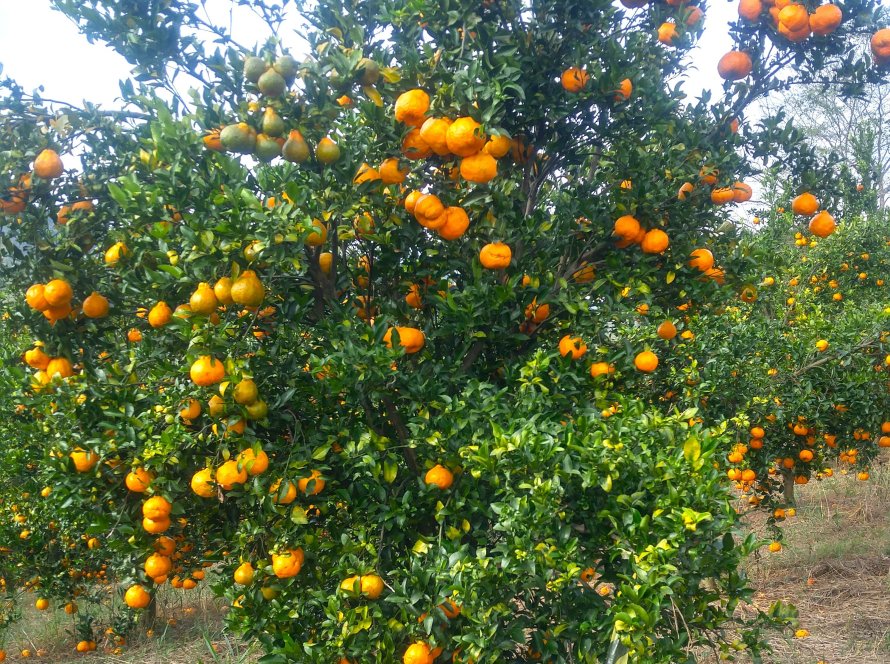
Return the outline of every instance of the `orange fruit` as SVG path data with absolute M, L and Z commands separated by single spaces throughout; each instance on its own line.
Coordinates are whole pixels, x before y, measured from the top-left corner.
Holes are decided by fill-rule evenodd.
M 24 352 L 24 361 L 31 367 L 35 369 L 42 370 L 46 370 L 50 361 L 50 356 L 45 354 L 41 348 L 34 348 Z
M 471 182 L 483 184 L 492 180 L 497 174 L 497 160 L 491 155 L 485 152 L 479 152 L 479 153 L 463 158 L 460 163 L 460 173 L 463 178 Z
M 644 253 L 657 254 L 663 253 L 669 247 L 669 237 L 665 232 L 659 229 L 654 229 L 647 231 L 640 246 Z
M 634 362 L 635 367 L 640 371 L 646 373 L 651 373 L 656 369 L 659 363 L 658 357 L 653 352 L 646 350 L 636 355 Z
M 282 480 L 278 478 L 270 487 L 269 493 L 273 495 L 273 503 L 286 505 L 291 503 L 297 498 L 297 487 L 292 481 L 286 481 L 285 489 L 282 494 L 281 487 Z
M 430 97 L 423 89 L 414 89 L 403 93 L 397 98 L 394 109 L 396 120 L 410 126 L 415 127 L 419 126 L 424 122 L 424 118 L 430 107 Z
M 613 233 L 618 236 L 626 240 L 635 238 L 640 232 L 641 226 L 638 220 L 630 215 L 624 215 L 616 220 L 614 224 Z
M 269 459 L 267 453 L 261 449 L 258 453 L 251 448 L 247 448 L 239 453 L 237 460 L 243 469 L 245 469 L 249 476 L 256 476 L 261 474 L 267 470 L 269 466 Z
M 138 609 L 146 608 L 149 604 L 151 600 L 151 596 L 147 590 L 142 586 L 137 584 L 129 587 L 125 593 L 124 598 L 125 603 L 131 608 Z
M 244 562 L 234 571 L 233 578 L 234 582 L 239 585 L 250 585 L 253 581 L 255 570 L 250 562 Z
M 420 224 L 426 228 L 436 230 L 446 223 L 447 219 L 445 206 L 437 196 L 430 194 L 423 194 L 414 201 L 413 213 L 415 217 Z
M 672 340 L 677 334 L 677 329 L 673 322 L 669 320 L 665 320 L 657 327 L 657 333 L 659 337 L 665 340 Z
M 203 315 L 209 315 L 213 313 L 218 305 L 218 301 L 213 290 L 207 282 L 201 282 L 189 299 L 189 304 L 192 312 Z
M 823 238 L 830 236 L 836 229 L 836 224 L 834 218 L 826 211 L 822 211 L 812 217 L 809 223 L 809 229 L 812 234 L 818 237 Z
M 239 465 L 238 461 L 234 459 L 230 459 L 217 468 L 215 478 L 217 483 L 224 490 L 230 490 L 237 484 L 243 484 L 247 482 L 248 476 L 246 469 L 242 468 L 239 469 Z
M 47 301 L 44 295 L 44 284 L 35 284 L 28 288 L 25 295 L 26 303 L 33 309 L 40 311 L 46 310 L 51 305 Z
M 428 158 L 432 155 L 432 149 L 421 136 L 421 132 L 417 127 L 408 132 L 402 140 L 401 151 L 404 157 L 410 160 L 416 160 Z
M 172 562 L 170 558 L 166 556 L 156 553 L 152 553 L 146 560 L 144 564 L 144 569 L 147 575 L 151 578 L 166 576 L 172 570 Z
M 285 551 L 281 553 L 273 553 L 271 557 L 272 561 L 273 572 L 277 578 L 288 578 L 296 576 L 300 572 L 305 556 L 302 548 L 298 548 Z
M 240 274 L 233 284 L 230 293 L 234 302 L 243 306 L 250 307 L 258 307 L 262 302 L 265 296 L 265 289 L 262 283 L 254 271 L 248 270 Z
M 589 80 L 589 75 L 584 71 L 576 67 L 571 67 L 563 72 L 561 76 L 561 83 L 564 89 L 569 92 L 577 93 L 584 89 Z
M 420 127 L 419 136 L 428 146 L 434 153 L 440 156 L 445 156 L 450 153 L 447 142 L 447 132 L 452 123 L 451 119 L 447 118 L 431 118 L 426 119 Z
M 43 297 L 50 307 L 60 307 L 69 304 L 73 297 L 73 292 L 69 283 L 62 279 L 54 279 L 45 284 L 43 291 Z
M 747 202 L 752 198 L 753 194 L 752 188 L 744 182 L 737 181 L 732 186 L 733 198 L 734 202 L 738 203 Z
M 505 156 L 511 151 L 513 142 L 508 136 L 502 135 L 495 135 L 489 137 L 482 150 L 496 159 L 499 159 Z
M 673 44 L 673 42 L 679 35 L 676 28 L 676 24 L 672 22 L 664 22 L 659 27 L 657 33 L 658 41 L 669 46 Z
M 82 303 L 82 311 L 86 317 L 95 319 L 99 318 L 103 318 L 107 316 L 109 312 L 109 303 L 107 299 L 94 290 Z
M 90 471 L 98 462 L 99 458 L 95 453 L 78 448 L 73 451 L 69 455 L 77 471 L 82 473 Z
M 757 22 L 763 10 L 763 4 L 761 0 L 739 0 L 738 13 L 740 17 L 750 22 Z
M 433 660 L 429 646 L 421 641 L 410 645 L 406 650 L 403 656 L 403 664 L 432 664 Z
M 809 25 L 813 34 L 817 36 L 826 36 L 832 33 L 838 28 L 842 21 L 843 17 L 842 11 L 837 5 L 831 4 L 825 4 L 816 8 L 814 12 L 809 17 Z
M 380 166 L 379 173 L 384 184 L 399 184 L 404 181 L 409 171 L 408 167 L 400 167 L 399 159 L 394 157 L 384 160 Z
M 190 371 L 190 375 L 191 379 L 196 385 L 204 387 L 210 386 L 222 381 L 225 375 L 225 367 L 221 361 L 208 355 L 204 355 L 199 357 L 191 366 Z
M 815 214 L 819 207 L 819 203 L 815 196 L 808 192 L 804 192 L 793 199 L 792 204 L 792 210 L 795 215 L 808 216 Z
M 44 149 L 35 158 L 33 170 L 36 176 L 46 179 L 53 179 L 62 175 L 64 171 L 64 166 L 57 152 L 51 149 Z
M 512 259 L 512 250 L 507 244 L 500 242 L 495 242 L 484 245 L 480 251 L 479 258 L 481 263 L 484 268 L 493 270 L 504 269 L 508 267 Z
M 565 335 L 559 342 L 558 348 L 562 357 L 568 357 L 573 360 L 580 359 L 587 351 L 587 346 L 581 337 L 573 337 L 570 335 Z
M 725 80 L 735 81 L 746 77 L 750 74 L 753 68 L 753 64 L 750 56 L 746 52 L 734 50 L 723 55 L 718 62 L 717 68 L 719 76 Z
M 453 484 L 454 476 L 450 470 L 439 464 L 429 469 L 425 475 L 424 480 L 425 484 L 436 487 L 441 490 L 447 490 Z
M 125 484 L 129 491 L 139 493 L 144 493 L 148 489 L 154 478 L 154 474 L 138 466 L 126 475 Z
M 481 125 L 470 117 L 461 117 L 454 121 L 447 129 L 446 138 L 447 145 L 450 152 L 460 157 L 468 157 L 477 153 L 485 146 L 486 138 L 481 129 Z
M 160 301 L 154 305 L 148 313 L 147 319 L 151 327 L 156 329 L 164 326 L 171 321 L 173 312 L 167 303 L 163 301 Z
M 109 247 L 106 251 L 104 257 L 105 264 L 110 267 L 116 266 L 122 258 L 126 257 L 130 252 L 126 245 L 122 242 L 117 242 Z
M 469 227 L 470 221 L 467 214 L 464 209 L 460 207 L 452 206 L 445 209 L 445 223 L 436 229 L 439 236 L 446 240 L 455 240 L 462 236 Z
M 714 256 L 710 250 L 703 248 L 695 249 L 691 254 L 691 258 L 688 263 L 689 266 L 698 269 L 703 272 L 706 272 L 712 268 L 714 264 Z
M 204 498 L 211 498 L 216 495 L 216 491 L 213 485 L 213 474 L 210 468 L 205 468 L 194 473 L 190 482 L 190 486 L 193 492 L 197 495 Z

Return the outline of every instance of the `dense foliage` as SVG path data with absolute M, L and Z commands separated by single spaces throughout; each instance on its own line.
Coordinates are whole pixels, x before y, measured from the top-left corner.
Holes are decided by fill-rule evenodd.
M 6 179 L 2 240 L 9 297 L 3 317 L 5 351 L 3 376 L 6 464 L 0 478 L 0 571 L 10 598 L 29 588 L 56 601 L 81 597 L 80 639 L 96 639 L 86 604 L 125 598 L 114 629 L 121 633 L 150 602 L 154 583 L 191 589 L 215 567 L 214 591 L 231 599 L 230 625 L 265 646 L 267 662 L 431 662 L 438 654 L 460 661 L 692 661 L 695 648 L 759 653 L 763 622 L 792 615 L 781 607 L 747 621 L 734 612 L 752 594 L 739 562 L 760 543 L 740 530 L 727 470 L 759 501 L 777 505 L 774 460 L 802 447 L 783 428 L 795 418 L 822 434 L 868 431 L 871 457 L 886 398 L 869 378 L 887 344 L 877 319 L 888 250 L 873 221 L 819 216 L 805 231 L 827 239 L 786 248 L 793 224 L 772 209 L 766 231 L 752 235 L 732 224 L 729 209 L 752 196 L 744 178 L 781 159 L 794 194 L 812 189 L 826 210 L 843 210 L 832 164 L 809 149 L 803 135 L 778 117 L 746 125 L 744 110 L 787 78 L 836 84 L 849 95 L 883 76 L 884 37 L 867 53 L 856 44 L 878 23 L 873 2 L 843 4 L 844 21 L 808 19 L 806 36 L 763 7 L 731 28 L 739 49 L 720 61 L 724 98 L 689 102 L 676 85 L 700 29 L 700 9 L 671 3 L 629 8 L 600 1 L 320 1 L 299 6 L 307 37 L 299 52 L 277 27 L 290 3 L 249 3 L 269 24 L 269 42 L 248 53 L 192 2 L 56 1 L 55 5 L 134 64 L 134 80 L 122 83 L 123 111 L 51 107 L 7 79 L 0 107 L 0 171 Z M 741 435 L 773 415 L 762 453 L 727 461 Z M 823 363 L 811 360 L 811 346 L 829 323 L 836 327 Z M 810 465 L 794 460 L 794 475 L 807 478 L 827 462 L 826 449 Z M 176 85 L 185 74 L 198 83 L 189 101 Z M 833 290 L 857 295 L 834 305 Z

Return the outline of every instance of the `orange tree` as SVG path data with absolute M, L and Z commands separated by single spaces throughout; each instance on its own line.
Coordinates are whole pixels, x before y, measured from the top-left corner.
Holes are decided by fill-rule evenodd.
M 722 206 L 750 198 L 748 157 L 776 156 L 829 176 L 793 131 L 775 118 L 750 128 L 739 122 L 749 104 L 785 82 L 777 75 L 793 62 L 796 80 L 823 80 L 852 90 L 881 76 L 888 49 L 884 31 L 872 40 L 873 54 L 857 49 L 857 35 L 873 33 L 873 3 L 848 2 L 845 22 L 830 9 L 804 8 L 806 36 L 797 10 L 741 3 L 735 50 L 720 60 L 724 99 L 688 105 L 677 87 L 702 16 L 695 6 L 561 0 L 526 2 L 323 1 L 301 8 L 306 37 L 298 60 L 278 26 L 287 3 L 252 3 L 269 25 L 270 41 L 250 53 L 192 3 L 58 2 L 53 3 L 133 63 L 135 79 L 122 84 L 124 111 L 52 105 L 5 80 L 2 108 L 4 244 L 17 297 L 5 317 L 32 373 L 9 369 L 10 402 L 31 424 L 9 439 L 32 455 L 28 481 L 43 488 L 29 518 L 2 528 L 21 532 L 31 519 L 40 536 L 12 537 L 1 569 L 13 594 L 34 587 L 60 601 L 76 596 L 150 610 L 154 585 L 194 588 L 215 564 L 215 590 L 230 599 L 232 628 L 263 643 L 268 662 L 455 661 L 611 661 L 623 653 L 651 662 L 686 661 L 695 647 L 759 652 L 761 615 L 732 638 L 723 631 L 750 590 L 738 563 L 757 543 L 737 534 L 722 460 L 735 435 L 724 412 L 707 419 L 665 397 L 690 359 L 678 349 L 676 324 L 656 327 L 653 316 L 707 311 L 719 294 L 737 237 Z M 187 74 L 199 83 L 187 102 L 174 81 Z M 90 645 L 92 624 L 84 617 L 80 636 Z M 207 53 L 208 31 L 225 49 Z
M 737 442 L 726 456 L 728 474 L 754 505 L 765 501 L 781 519 L 785 507 L 794 505 L 794 486 L 832 474 L 838 467 L 844 475 L 853 471 L 860 481 L 869 479 L 868 466 L 881 447 L 890 447 L 890 392 L 886 375 L 890 354 L 890 314 L 886 294 L 890 247 L 885 215 L 878 213 L 846 217 L 838 232 L 823 240 L 810 236 L 798 213 L 807 199 L 795 197 L 784 202 L 789 212 L 763 214 L 764 230 L 743 238 L 737 250 L 739 289 L 719 310 L 689 321 L 697 333 L 687 350 L 695 356 L 691 387 L 678 394 L 681 404 L 690 399 L 712 417 L 736 417 Z

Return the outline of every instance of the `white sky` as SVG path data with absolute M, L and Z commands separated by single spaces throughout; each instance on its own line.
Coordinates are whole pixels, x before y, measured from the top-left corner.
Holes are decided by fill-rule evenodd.
M 107 108 L 119 105 L 114 102 L 119 94 L 118 80 L 129 76 L 129 67 L 125 60 L 111 49 L 99 44 L 90 44 L 67 17 L 52 9 L 48 0 L 0 0 L 0 62 L 4 67 L 3 73 L 13 78 L 29 92 L 43 84 L 45 97 L 69 102 L 77 105 L 85 99 Z M 727 35 L 727 23 L 736 17 L 736 2 L 718 0 L 706 13 L 705 31 L 691 57 L 688 82 L 683 86 L 690 95 L 698 95 L 703 88 L 719 91 L 721 82 L 716 73 L 716 63 L 720 56 L 733 47 Z M 235 8 L 238 13 L 236 40 L 250 47 L 265 40 L 262 24 L 247 10 Z M 227 23 L 230 4 L 227 0 L 212 0 L 208 3 L 213 19 Z

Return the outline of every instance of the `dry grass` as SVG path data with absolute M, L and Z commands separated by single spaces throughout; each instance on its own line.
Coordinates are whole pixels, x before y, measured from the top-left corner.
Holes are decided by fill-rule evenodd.
M 28 662 L 54 664 L 81 662 L 109 664 L 250 664 L 262 656 L 257 647 L 248 646 L 224 631 L 222 606 L 208 590 L 177 591 L 171 589 L 164 592 L 159 603 L 164 607 L 159 613 L 150 637 L 144 628 L 132 632 L 128 637 L 129 643 L 117 653 L 110 642 L 99 642 L 97 652 L 85 654 L 73 652 L 75 619 L 59 611 L 38 612 L 30 606 L 25 608 L 23 618 L 12 627 L 6 639 L 7 662 Z M 31 649 L 32 659 L 22 659 L 19 654 L 23 648 Z M 38 649 L 47 650 L 43 657 L 34 657 Z
M 777 554 L 767 554 L 750 564 L 749 571 L 758 591 L 755 604 L 765 610 L 776 600 L 791 602 L 798 608 L 801 626 L 810 632 L 810 637 L 799 639 L 778 635 L 771 641 L 775 652 L 767 661 L 777 664 L 814 664 L 819 661 L 835 664 L 890 664 L 890 468 L 880 466 L 873 469 L 871 481 L 859 482 L 851 475 L 834 477 L 799 488 L 797 516 L 784 522 L 785 542 L 783 551 Z
M 799 609 L 801 626 L 809 630 L 810 636 L 801 640 L 777 633 L 772 639 L 773 653 L 764 660 L 769 664 L 890 664 L 890 466 L 874 467 L 870 482 L 858 482 L 853 475 L 839 476 L 798 488 L 797 516 L 785 521 L 785 547 L 779 554 L 767 554 L 749 563 L 749 572 L 757 589 L 755 605 L 764 611 L 777 600 L 793 603 Z M 252 664 L 262 653 L 224 633 L 221 605 L 206 591 L 168 591 L 153 637 L 136 636 L 120 654 L 102 651 L 85 656 L 72 653 L 72 619 L 60 611 L 39 613 L 29 608 L 7 637 L 6 646 L 10 662 L 27 661 L 57 664 L 83 661 L 110 664 Z M 24 648 L 45 648 L 48 654 L 38 659 L 21 660 L 17 652 Z M 751 526 L 759 531 L 763 520 L 754 513 Z M 166 625 L 172 617 L 176 625 Z

